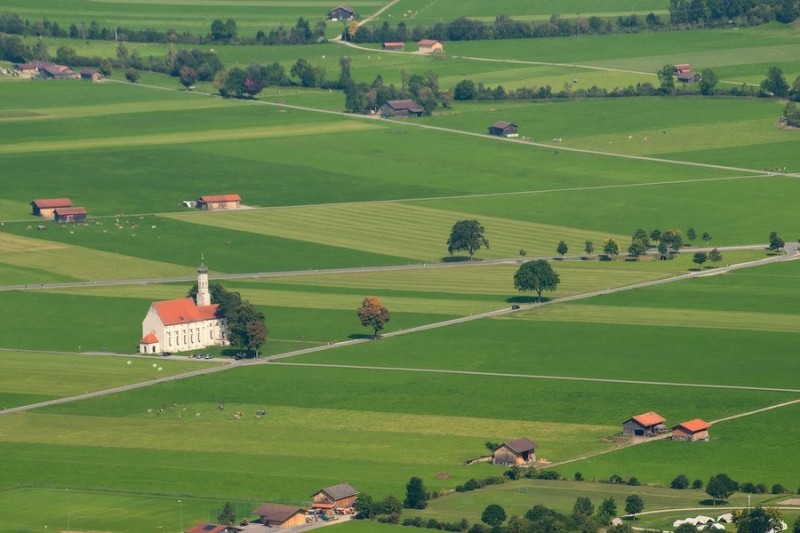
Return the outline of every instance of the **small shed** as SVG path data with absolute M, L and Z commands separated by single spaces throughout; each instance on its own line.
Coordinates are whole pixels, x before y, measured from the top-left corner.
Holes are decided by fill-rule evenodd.
M 431 39 L 423 39 L 418 42 L 418 47 L 419 53 L 426 54 L 431 54 L 435 52 L 443 52 L 443 45 L 440 41 Z
M 649 437 L 665 433 L 667 428 L 664 426 L 665 419 L 658 414 L 652 411 L 629 418 L 623 422 L 623 436 L 645 436 Z
M 403 50 L 405 43 L 403 42 L 384 42 L 382 45 L 382 49 L 387 50 Z
M 522 437 L 506 442 L 494 450 L 492 457 L 492 463 L 498 465 L 503 465 L 520 466 L 530 464 L 536 462 L 535 450 L 538 446 L 535 442 L 526 437 Z
M 256 509 L 253 513 L 259 516 L 262 524 L 269 526 L 286 527 L 300 525 L 306 523 L 305 514 L 305 510 L 302 508 L 284 505 L 267 503 Z
M 241 201 L 241 197 L 237 194 L 226 194 L 222 195 L 209 195 L 201 196 L 196 203 L 197 207 L 203 210 L 230 209 L 235 209 L 240 207 Z
M 417 104 L 414 100 L 408 99 L 402 100 L 389 100 L 381 109 L 381 116 L 408 117 L 410 116 L 419 117 L 425 114 L 425 110 Z
M 324 488 L 313 494 L 312 509 L 333 510 L 352 507 L 359 493 L 360 492 L 347 482 Z
M 676 64 L 674 65 L 673 66 L 673 72 L 676 74 L 684 73 L 685 72 L 691 72 L 691 65 L 689 64 Z
M 353 18 L 354 14 L 354 10 L 346 5 L 341 5 L 329 11 L 328 16 L 329 19 L 334 21 L 339 20 L 349 20 Z
M 238 533 L 244 529 L 234 526 L 230 526 L 206 523 L 199 523 L 184 532 L 186 533 Z
M 103 77 L 102 73 L 98 69 L 92 68 L 84 68 L 80 70 L 80 75 L 81 79 L 88 81 L 95 82 L 100 81 Z
M 498 121 L 489 127 L 488 130 L 489 135 L 514 138 L 518 136 L 518 126 L 511 122 L 502 121 Z
M 54 211 L 54 221 L 61 223 L 74 223 L 85 222 L 87 218 L 87 211 L 82 207 L 67 207 L 63 208 L 56 208 Z
M 678 73 L 676 77 L 679 82 L 686 83 L 698 83 L 701 78 L 700 74 L 690 71 Z
M 34 199 L 31 203 L 32 215 L 44 218 L 53 219 L 55 209 L 60 208 L 66 208 L 74 206 L 69 198 L 56 198 L 54 199 Z
M 672 440 L 697 441 L 703 440 L 707 441 L 709 438 L 709 432 L 710 424 L 701 419 L 697 418 L 677 425 L 672 428 Z

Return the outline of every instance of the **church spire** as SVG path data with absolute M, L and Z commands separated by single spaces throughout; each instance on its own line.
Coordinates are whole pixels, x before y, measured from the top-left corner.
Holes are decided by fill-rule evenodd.
M 208 268 L 202 261 L 197 270 L 198 277 L 197 278 L 197 289 L 196 304 L 198 307 L 203 306 L 207 306 L 211 304 L 211 299 L 208 284 Z

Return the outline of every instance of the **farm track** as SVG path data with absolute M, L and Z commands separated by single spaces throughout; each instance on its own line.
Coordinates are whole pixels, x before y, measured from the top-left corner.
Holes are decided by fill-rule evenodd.
M 375 341 L 370 338 L 356 339 L 278 354 L 259 360 L 234 362 L 157 379 L 93 392 L 0 410 L 0 416 L 114 394 L 142 388 L 166 382 L 219 372 L 238 367 L 267 364 L 361 369 L 467 375 L 479 375 L 533 379 L 543 379 L 569 381 L 584 381 L 662 386 L 676 386 L 702 388 L 716 388 L 774 392 L 800 393 L 800 389 L 789 389 L 711 384 L 694 384 L 561 376 L 531 375 L 467 371 L 384 367 L 364 367 L 352 365 L 331 365 L 304 363 L 282 363 L 277 361 L 291 357 Z M 800 252 L 795 245 L 788 245 L 786 255 L 773 257 L 719 268 L 712 272 L 694 272 L 683 275 L 573 296 L 540 303 L 521 305 L 519 311 L 555 304 L 585 299 L 604 294 L 608 294 L 683 280 L 722 274 L 729 271 L 800 259 Z M 486 318 L 504 316 L 518 311 L 507 307 L 500 309 L 385 334 L 384 338 L 406 335 Z M 731 418 L 745 416 L 797 402 L 788 402 L 784 404 L 732 416 Z M 89 282 L 84 285 L 94 286 L 94 282 Z M 351 269 L 355 271 L 362 271 L 366 269 Z
M 533 147 L 566 152 L 570 152 L 632 160 L 729 171 L 762 176 L 782 176 L 796 178 L 800 178 L 800 174 L 713 164 L 635 155 L 561 146 L 557 144 L 549 144 L 520 139 L 491 136 L 481 133 L 400 120 L 389 120 L 392 124 L 459 135 L 475 137 L 490 141 L 515 143 Z M 353 120 L 362 120 L 375 121 L 376 117 L 289 104 L 259 100 L 255 100 L 251 103 L 256 104 L 343 117 Z M 176 89 L 144 84 L 135 84 L 140 87 L 165 91 L 175 91 Z M 196 92 L 186 93 L 197 96 L 218 96 L 211 93 Z M 109 80 L 115 83 L 126 83 L 118 80 Z
M 513 258 L 445 263 L 415 263 L 400 265 L 305 270 L 243 273 L 223 273 L 210 275 L 210 280 L 229 280 L 266 279 L 280 277 L 291 277 L 315 275 L 349 274 L 414 270 L 488 266 L 519 263 L 538 259 L 553 260 L 551 256 L 531 257 L 523 259 Z M 87 287 L 99 287 L 190 282 L 196 280 L 194 276 L 100 280 L 4 285 L 0 286 L 0 292 L 12 291 L 65 289 Z M 764 249 L 764 245 L 743 245 L 727 247 L 716 247 L 719 251 L 752 250 Z M 683 277 L 722 274 L 721 268 L 712 271 L 689 273 Z M 566 256 L 560 261 L 583 261 L 582 256 Z M 691 251 L 709 251 L 714 247 L 695 247 Z M 606 294 L 609 291 L 597 291 L 590 295 Z M 585 297 L 583 294 L 571 298 Z M 773 259 L 788 256 L 777 256 Z M 627 253 L 619 256 L 626 257 Z

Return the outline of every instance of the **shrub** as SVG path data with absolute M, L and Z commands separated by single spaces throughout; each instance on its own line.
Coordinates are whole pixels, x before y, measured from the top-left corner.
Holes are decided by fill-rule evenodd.
M 482 481 L 482 486 L 485 486 L 501 484 L 505 483 L 505 479 L 503 477 L 497 476 L 489 476 L 491 477 L 484 478 Z
M 504 476 L 511 480 L 515 480 L 520 479 L 524 476 L 528 469 L 525 469 L 521 467 L 515 466 L 505 472 L 504 471 Z
M 632 486 L 640 486 L 641 484 L 637 478 L 636 477 L 632 477 L 628 479 L 627 484 L 627 485 Z
M 394 524 L 398 524 L 400 521 L 400 513 L 391 513 L 393 514 L 378 516 L 377 521 L 381 523 Z
M 574 480 L 577 481 L 584 481 L 584 478 L 581 472 L 576 472 L 574 475 Z
M 420 527 L 424 527 L 424 522 L 422 518 L 418 516 L 417 517 L 409 518 L 405 519 L 402 524 L 404 526 Z
M 699 479 L 695 479 L 692 483 L 691 488 L 692 486 L 692 489 L 698 490 L 703 488 L 703 481 Z
M 539 473 L 536 477 L 539 479 L 552 480 L 556 480 L 560 479 L 560 475 L 555 471 L 551 470 L 547 470 Z
M 614 484 L 624 484 L 624 481 L 622 477 L 616 474 L 612 474 L 614 475 L 611 475 L 608 481 L 609 483 Z
M 783 494 L 787 492 L 784 486 L 780 484 L 774 484 L 771 490 L 772 494 Z
M 683 474 L 681 474 L 671 481 L 670 487 L 673 489 L 681 490 L 685 489 L 689 487 L 689 480 L 687 476 Z

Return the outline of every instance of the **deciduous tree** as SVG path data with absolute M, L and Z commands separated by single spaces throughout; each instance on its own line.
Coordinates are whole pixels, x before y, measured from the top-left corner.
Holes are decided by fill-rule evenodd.
M 713 95 L 716 86 L 719 80 L 715 72 L 709 68 L 705 68 L 701 73 L 701 79 L 699 84 L 699 88 L 702 95 Z
M 591 256 L 594 250 L 594 246 L 592 241 L 586 240 L 585 243 L 584 251 L 586 252 L 587 256 Z
M 641 255 L 643 255 L 647 252 L 647 248 L 641 240 L 634 239 L 631 244 L 628 248 L 628 255 L 638 260 Z
M 769 234 L 769 244 L 768 246 L 770 250 L 775 251 L 780 251 L 785 245 L 785 241 L 774 231 Z
M 666 64 L 657 72 L 657 76 L 660 83 L 659 89 L 662 94 L 666 94 L 668 95 L 673 93 L 675 88 L 673 65 Z
M 681 474 L 674 478 L 669 486 L 673 489 L 683 490 L 688 488 L 690 482 L 687 476 L 683 474 Z
M 568 246 L 565 241 L 564 242 L 563 240 L 558 243 L 557 248 L 557 253 L 562 256 L 562 259 L 568 251 Z
M 140 75 L 138 71 L 132 68 L 127 68 L 125 71 L 125 77 L 128 81 L 132 83 L 136 83 L 139 79 Z
M 225 316 L 228 339 L 232 345 L 242 348 L 258 350 L 263 344 L 266 339 L 266 331 L 265 318 L 264 314 L 253 306 L 250 302 L 244 301 L 237 306 L 227 311 Z
M 577 498 L 574 504 L 573 509 L 573 515 L 578 516 L 591 517 L 595 513 L 595 509 L 593 504 L 590 498 L 581 496 Z
M 641 497 L 636 494 L 632 494 L 627 497 L 625 503 L 625 512 L 630 515 L 634 516 L 644 510 L 644 503 Z
M 560 281 L 559 275 L 555 272 L 547 261 L 543 260 L 536 260 L 527 262 L 520 266 L 514 277 L 514 287 L 520 291 L 533 291 L 537 293 L 538 301 L 541 301 L 541 295 L 543 291 L 555 291 Z
M 697 238 L 697 234 L 695 229 L 693 227 L 689 227 L 691 228 L 688 228 L 686 233 L 687 239 L 691 242 L 692 242 Z
M 781 68 L 776 66 L 773 66 L 768 69 L 767 76 L 761 83 L 761 89 L 765 92 L 780 98 L 784 98 L 788 96 L 789 90 L 789 85 L 785 77 Z
M 737 484 L 727 475 L 723 473 L 722 473 L 712 476 L 706 484 L 706 493 L 713 498 L 714 503 L 719 500 L 726 500 L 736 489 Z
M 619 245 L 615 239 L 610 238 L 603 242 L 603 252 L 606 257 L 611 258 L 619 254 Z
M 708 256 L 708 260 L 714 264 L 715 265 L 720 262 L 722 261 L 722 255 L 717 248 L 713 248 L 709 253 Z
M 781 531 L 783 526 L 780 512 L 776 509 L 772 508 L 764 508 L 759 505 L 751 509 L 742 509 L 734 512 L 733 521 L 736 527 L 737 533 L 767 533 L 771 531 Z
M 497 504 L 490 504 L 483 510 L 481 517 L 481 521 L 493 528 L 497 528 L 502 525 L 506 518 L 506 513 L 503 507 Z
M 374 332 L 374 337 L 378 339 L 379 333 L 390 320 L 390 312 L 383 306 L 378 298 L 373 296 L 368 296 L 363 299 L 361 305 L 356 312 L 363 326 L 372 328 Z
M 467 251 L 471 260 L 478 250 L 482 247 L 489 248 L 489 242 L 485 236 L 485 228 L 476 220 L 464 220 L 455 223 L 451 230 L 447 243 L 448 247 L 448 251 L 451 255 L 455 252 L 460 251 Z
M 701 252 L 696 252 L 693 256 L 692 261 L 700 266 L 701 266 L 706 262 L 708 261 L 708 254 L 705 252 L 699 251 Z
M 187 88 L 194 85 L 197 80 L 197 75 L 195 70 L 191 67 L 187 65 L 183 65 L 179 70 L 179 80 L 182 85 Z
M 612 519 L 617 516 L 617 507 L 615 499 L 613 497 L 605 498 L 597 510 L 597 517 L 602 523 L 606 525 L 610 524 Z

